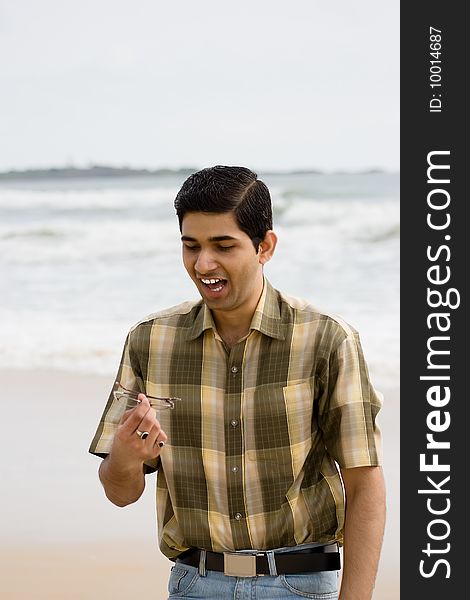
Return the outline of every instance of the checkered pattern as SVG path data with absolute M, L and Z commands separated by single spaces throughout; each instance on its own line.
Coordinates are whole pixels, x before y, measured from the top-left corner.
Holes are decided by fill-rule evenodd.
M 380 433 L 375 421 L 382 401 L 370 383 L 357 332 L 340 319 L 319 311 L 304 301 L 283 296 L 265 280 L 264 290 L 252 320 L 250 334 L 229 350 L 216 332 L 211 313 L 202 302 L 190 302 L 150 316 L 132 328 L 127 338 L 117 379 L 125 387 L 157 396 L 176 396 L 182 398 L 174 410 L 163 411 L 157 416 L 169 438 L 159 460 L 147 464 L 149 471 L 158 469 L 156 497 L 160 549 L 167 557 L 174 557 L 192 546 L 219 552 L 246 549 L 269 549 L 314 542 L 342 541 L 344 502 L 341 480 L 336 463 L 343 468 L 380 465 Z M 126 407 L 119 404 L 111 394 L 89 451 L 103 457 L 110 451 L 116 427 Z

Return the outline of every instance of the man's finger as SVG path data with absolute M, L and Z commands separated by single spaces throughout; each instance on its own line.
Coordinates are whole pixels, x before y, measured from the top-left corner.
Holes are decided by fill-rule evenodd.
M 168 439 L 167 436 L 163 430 L 160 430 L 160 431 L 156 438 L 155 443 L 159 448 L 162 448 Z
M 151 409 L 150 404 L 147 398 L 141 393 L 142 398 L 137 405 L 133 408 L 129 410 L 125 411 L 121 418 L 120 424 L 127 428 L 127 426 L 134 427 L 134 431 L 137 427 L 137 424 L 143 419 L 147 412 Z

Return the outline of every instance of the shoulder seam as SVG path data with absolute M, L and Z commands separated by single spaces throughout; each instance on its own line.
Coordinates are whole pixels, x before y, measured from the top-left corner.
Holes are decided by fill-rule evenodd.
M 355 336 L 357 332 L 355 328 L 338 315 L 332 312 L 320 308 L 312 304 L 308 301 L 302 298 L 298 298 L 290 296 L 287 296 L 281 292 L 279 292 L 281 301 L 287 303 L 288 306 L 294 310 L 307 312 L 318 315 L 318 318 L 325 318 L 334 322 L 342 329 L 347 336 Z
M 202 300 L 195 300 L 193 301 L 186 301 L 177 305 L 150 314 L 144 317 L 135 324 L 131 326 L 130 331 L 131 332 L 141 325 L 154 321 L 171 317 L 188 314 L 196 307 L 199 305 L 202 305 Z

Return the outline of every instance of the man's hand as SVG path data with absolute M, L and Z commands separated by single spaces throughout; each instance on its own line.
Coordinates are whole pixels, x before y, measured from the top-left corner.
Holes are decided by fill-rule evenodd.
M 145 489 L 144 462 L 159 457 L 167 438 L 156 417 L 155 411 L 144 394 L 138 394 L 139 405 L 125 412 L 117 429 L 110 454 L 103 461 L 100 466 L 99 475 L 107 497 L 110 501 L 119 506 L 125 506 L 139 499 Z M 137 431 L 149 433 L 145 439 L 141 438 Z
M 114 440 L 111 452 L 114 461 L 123 466 L 126 465 L 130 467 L 137 465 L 141 468 L 145 461 L 154 459 L 158 457 L 167 438 L 166 434 L 161 428 L 159 421 L 156 418 L 156 412 L 150 405 L 148 400 L 144 394 L 139 394 L 138 399 L 140 402 L 137 406 L 125 412 L 118 427 Z M 137 432 L 147 432 L 148 436 L 143 440 Z

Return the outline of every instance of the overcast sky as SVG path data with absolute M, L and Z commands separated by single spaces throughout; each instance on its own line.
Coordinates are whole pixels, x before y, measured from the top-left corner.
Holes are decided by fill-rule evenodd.
M 101 164 L 152 168 L 189 166 L 198 168 L 215 164 L 243 164 L 258 170 L 303 168 L 342 169 L 384 168 L 397 171 L 399 164 L 399 1 L 369 1 L 261 0 L 226 2 L 219 0 L 40 0 L 0 0 L 0 170 L 55 166 Z

